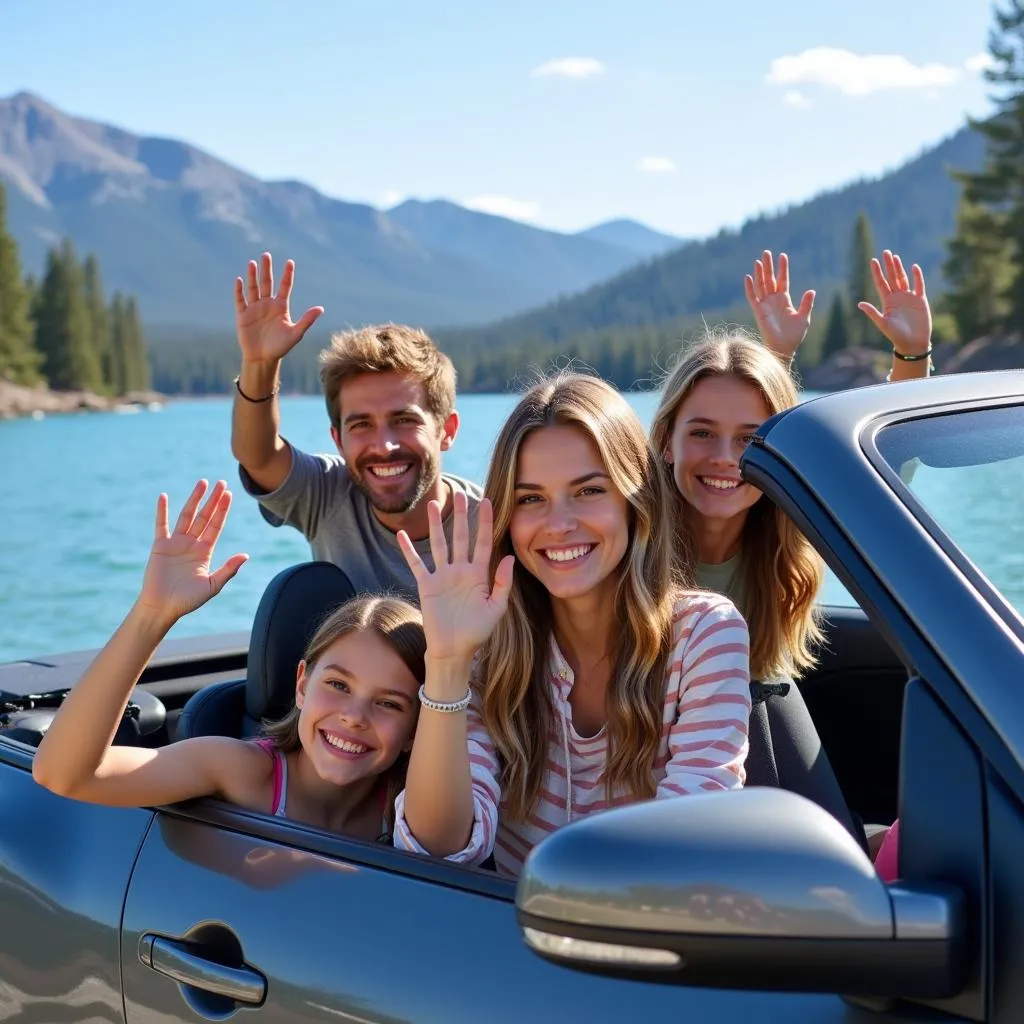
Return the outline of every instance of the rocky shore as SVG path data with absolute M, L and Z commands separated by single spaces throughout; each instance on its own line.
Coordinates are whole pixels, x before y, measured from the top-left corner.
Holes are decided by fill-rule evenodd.
M 103 411 L 140 406 L 164 405 L 167 397 L 154 391 L 134 392 L 116 398 L 112 398 L 85 391 L 54 391 L 44 387 L 25 387 L 0 379 L 0 420 L 80 412 Z
M 892 365 L 891 355 L 886 351 L 861 348 L 851 348 L 839 353 L 825 362 L 803 374 L 803 386 L 811 390 L 832 391 L 875 384 L 884 381 Z M 1024 368 L 1024 341 L 1012 338 L 982 337 L 962 346 L 947 344 L 936 344 L 933 359 L 936 374 L 943 374 Z

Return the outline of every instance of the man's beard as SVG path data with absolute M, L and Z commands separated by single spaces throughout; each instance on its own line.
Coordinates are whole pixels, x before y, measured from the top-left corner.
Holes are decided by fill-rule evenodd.
M 350 477 L 375 510 L 383 514 L 393 515 L 407 513 L 419 503 L 435 483 L 438 473 L 438 465 L 435 459 L 429 455 L 422 459 L 410 454 L 400 454 L 383 461 L 378 459 L 366 460 L 366 464 L 385 465 L 393 463 L 409 463 L 409 469 L 398 478 L 403 485 L 398 488 L 386 478 L 375 477 L 371 470 L 364 465 L 357 466 Z M 385 486 L 390 486 L 390 493 L 382 494 L 375 486 L 378 482 Z

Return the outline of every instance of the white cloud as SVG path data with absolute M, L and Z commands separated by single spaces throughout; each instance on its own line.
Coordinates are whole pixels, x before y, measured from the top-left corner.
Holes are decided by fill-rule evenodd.
M 520 200 L 511 197 L 496 195 L 481 195 L 465 201 L 463 205 L 469 209 L 515 220 L 527 221 L 536 219 L 539 213 L 539 205 L 536 201 Z
M 406 197 L 403 193 L 397 190 L 390 189 L 384 192 L 381 198 L 382 207 L 389 208 L 398 204 Z
M 812 105 L 810 100 L 802 93 L 796 90 L 789 90 L 783 96 L 783 102 L 798 109 L 808 109 Z
M 531 77 L 544 77 L 553 76 L 582 79 L 605 73 L 606 69 L 602 63 L 594 58 L 578 57 L 569 57 L 548 61 L 531 70 Z
M 975 73 L 979 73 L 987 69 L 995 66 L 995 60 L 988 52 L 981 52 L 967 59 L 964 63 L 965 68 L 970 72 Z
M 643 172 L 660 173 L 673 173 L 676 169 L 676 165 L 671 159 L 663 157 L 645 157 L 639 161 L 637 168 Z
M 804 83 L 815 83 L 838 91 L 847 96 L 863 96 L 883 90 L 931 88 L 950 85 L 960 77 L 960 69 L 937 63 L 917 65 L 902 55 L 892 54 L 859 55 L 849 51 L 830 47 L 814 47 L 795 55 L 780 56 L 771 62 L 767 82 L 773 85 L 792 85 Z

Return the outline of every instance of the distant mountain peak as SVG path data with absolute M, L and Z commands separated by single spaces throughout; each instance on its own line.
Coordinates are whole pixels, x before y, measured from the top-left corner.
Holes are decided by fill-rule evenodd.
M 99 255 L 106 286 L 136 294 L 148 323 L 219 325 L 231 314 L 224 291 L 248 259 L 269 248 L 279 260 L 292 256 L 299 267 L 298 288 L 329 308 L 340 324 L 395 319 L 432 325 L 488 321 L 603 281 L 637 260 L 632 251 L 590 239 L 554 232 L 466 209 L 448 200 L 401 204 L 394 212 L 332 198 L 297 180 L 264 181 L 187 142 L 137 133 L 65 112 L 34 93 L 22 91 L 0 100 L 0 179 L 8 183 L 8 217 L 27 270 L 41 271 L 47 246 L 67 234 L 81 251 Z
M 658 231 L 639 221 L 627 218 L 617 218 L 593 226 L 580 232 L 579 235 L 624 248 L 632 251 L 645 258 L 660 255 L 670 249 L 682 244 L 684 239 Z

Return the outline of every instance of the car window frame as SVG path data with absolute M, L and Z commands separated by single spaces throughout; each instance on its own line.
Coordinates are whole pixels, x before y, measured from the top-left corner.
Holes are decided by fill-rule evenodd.
M 238 832 L 259 840 L 288 846 L 323 855 L 332 859 L 384 871 L 510 903 L 515 901 L 516 880 L 481 868 L 459 864 L 443 859 L 408 852 L 389 844 L 368 842 L 330 832 L 299 822 L 237 807 L 215 798 L 205 798 L 176 804 L 148 807 L 154 814 L 181 818 L 229 831 Z M 29 745 L 0 735 L 0 763 L 31 773 L 35 749 Z
M 1024 641 L 1024 611 L 1019 611 L 989 579 L 980 567 L 968 557 L 952 536 L 935 518 L 911 488 L 902 480 L 897 469 L 892 466 L 879 449 L 878 438 L 887 429 L 901 424 L 1010 407 L 1019 407 L 1024 415 L 1024 402 L 1019 395 L 979 400 L 974 399 L 958 403 L 945 403 L 939 406 L 882 414 L 871 418 L 858 432 L 858 443 L 866 459 L 899 500 L 969 583 L 979 596 L 1019 640 Z
M 1018 761 L 1013 745 L 996 729 L 934 648 L 930 639 L 921 632 L 847 535 L 842 526 L 794 468 L 776 452 L 760 447 L 748 463 L 753 471 L 745 477 L 761 490 L 768 481 L 780 490 L 786 501 L 781 505 L 766 492 L 764 497 L 783 509 L 852 596 L 860 608 L 906 668 L 909 676 L 918 675 L 937 693 L 997 772 L 1015 791 L 1024 793 L 1024 758 Z M 974 407 L 989 407 L 992 403 L 975 401 Z M 1011 404 L 1021 403 L 1018 395 Z M 861 429 L 869 429 L 872 419 Z

